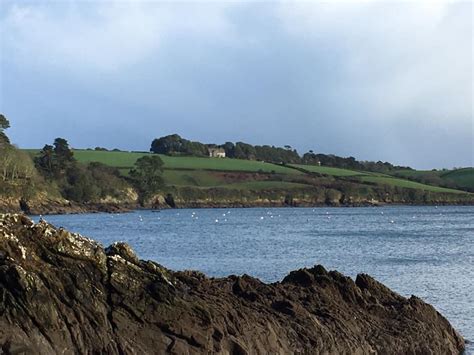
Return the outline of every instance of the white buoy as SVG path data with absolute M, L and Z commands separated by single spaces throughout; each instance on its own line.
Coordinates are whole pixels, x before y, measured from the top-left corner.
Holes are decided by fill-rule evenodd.
M 217 219 L 216 218 L 215 223 L 218 223 L 220 221 Z

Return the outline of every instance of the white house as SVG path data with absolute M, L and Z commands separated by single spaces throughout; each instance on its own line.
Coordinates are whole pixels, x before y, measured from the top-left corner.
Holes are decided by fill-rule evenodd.
M 225 150 L 222 148 L 209 148 L 209 156 L 211 157 L 224 158 L 226 157 Z

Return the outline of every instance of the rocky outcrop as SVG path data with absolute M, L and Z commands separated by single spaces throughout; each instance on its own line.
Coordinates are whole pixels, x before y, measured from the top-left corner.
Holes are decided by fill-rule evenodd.
M 78 203 L 66 200 L 62 198 L 38 198 L 30 200 L 26 200 L 22 198 L 16 198 L 0 196 L 0 213 L 20 213 L 22 212 L 31 215 L 65 214 L 104 212 L 111 213 L 116 213 L 127 212 L 137 208 L 138 204 L 131 202 L 121 202 L 109 201 L 90 203 Z
M 151 261 L 140 261 L 127 244 L 117 243 L 105 249 L 94 241 L 41 222 L 36 224 L 22 215 L 0 215 L 0 353 L 11 354 L 297 354 L 454 354 L 463 351 L 464 341 L 443 317 L 431 306 L 414 296 L 408 299 L 400 296 L 367 275 L 359 275 L 355 281 L 334 271 L 327 271 L 321 266 L 292 272 L 279 283 L 267 284 L 248 276 L 212 279 L 198 272 L 172 272 Z

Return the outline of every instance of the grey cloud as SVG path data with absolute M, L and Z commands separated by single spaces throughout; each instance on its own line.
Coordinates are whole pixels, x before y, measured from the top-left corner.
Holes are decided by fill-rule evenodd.
M 470 3 L 438 3 L 432 6 L 390 2 L 338 3 L 204 3 L 184 4 L 143 2 L 97 5 L 71 1 L 65 6 L 50 2 L 39 5 L 10 5 L 1 19 L 2 53 L 8 53 L 1 66 L 2 88 L 0 108 L 14 123 L 10 136 L 21 146 L 38 147 L 58 136 L 65 136 L 76 147 L 103 145 L 128 149 L 147 150 L 152 137 L 177 132 L 191 139 L 220 143 L 229 140 L 242 140 L 257 144 L 293 145 L 301 152 L 311 149 L 327 153 L 355 156 L 359 159 L 387 160 L 423 168 L 473 165 L 472 88 L 472 24 Z

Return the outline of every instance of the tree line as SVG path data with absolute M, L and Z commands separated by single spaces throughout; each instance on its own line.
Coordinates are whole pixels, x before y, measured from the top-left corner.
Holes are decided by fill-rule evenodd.
M 4 182 L 16 182 L 21 181 L 26 182 L 32 180 L 35 176 L 35 169 L 29 156 L 25 153 L 17 149 L 11 144 L 9 139 L 5 132 L 10 126 L 10 122 L 4 115 L 0 114 L 0 180 Z
M 56 138 L 53 145 L 45 145 L 34 159 L 35 165 L 45 179 L 57 185 L 63 197 L 79 202 L 91 202 L 110 197 L 121 198 L 131 186 L 138 192 L 140 202 L 143 202 L 157 192 L 163 187 L 162 170 L 163 162 L 159 156 L 153 155 L 141 157 L 137 160 L 127 176 L 123 176 L 118 169 L 98 162 L 80 163 L 74 158 L 74 154 L 66 140 L 62 138 Z
M 192 141 L 183 138 L 177 134 L 173 134 L 154 139 L 151 145 L 150 151 L 157 154 L 176 155 L 196 156 L 200 157 L 209 156 L 209 148 L 221 148 L 225 150 L 226 157 L 230 158 L 263 161 L 280 164 L 297 164 L 320 165 L 331 167 L 344 168 L 377 172 L 388 172 L 394 170 L 412 169 L 410 167 L 396 166 L 387 162 L 358 161 L 353 157 L 342 157 L 330 154 L 315 153 L 311 150 L 300 156 L 297 150 L 288 145 L 281 147 L 266 145 L 253 145 L 242 142 L 227 142 L 221 145 L 213 144 L 205 144 L 200 142 Z
M 145 156 L 137 160 L 133 168 L 129 171 L 127 176 L 123 176 L 118 169 L 98 162 L 81 163 L 76 160 L 67 140 L 63 138 L 56 138 L 52 144 L 47 144 L 33 157 L 13 146 L 5 132 L 10 126 L 10 122 L 5 116 L 0 114 L 0 195 L 18 196 L 26 200 L 41 191 L 46 191 L 61 196 L 66 199 L 81 203 L 99 202 L 103 199 L 110 198 L 123 199 L 132 189 L 138 193 L 139 202 L 143 202 L 148 198 L 157 193 L 163 186 L 162 172 L 163 162 L 159 156 L 155 155 Z

